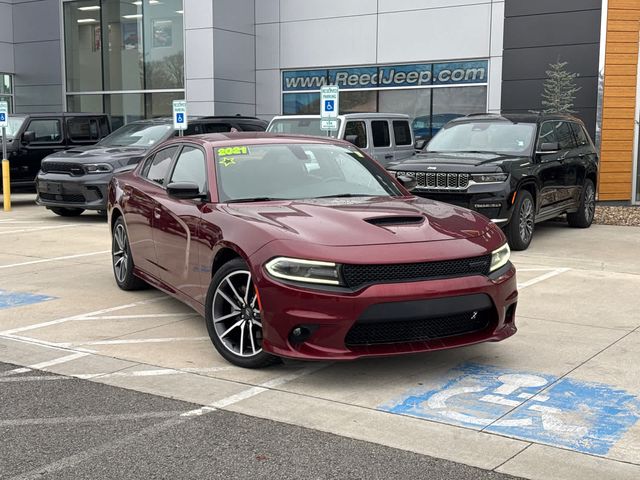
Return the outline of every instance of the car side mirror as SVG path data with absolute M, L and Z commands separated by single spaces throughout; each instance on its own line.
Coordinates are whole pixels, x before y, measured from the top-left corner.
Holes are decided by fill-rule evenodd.
M 416 139 L 414 146 L 415 150 L 423 150 L 426 146 L 428 142 L 426 139 Z
M 31 131 L 25 131 L 22 135 L 22 143 L 25 144 L 29 144 L 36 141 L 36 136 L 35 132 Z
M 396 177 L 396 178 L 401 184 L 404 188 L 410 191 L 414 189 L 416 187 L 417 183 L 415 177 L 408 176 L 404 175 L 401 175 Z
M 169 196 L 180 199 L 201 199 L 205 197 L 205 195 L 201 193 L 198 185 L 194 183 L 190 182 L 172 182 L 167 185 L 167 192 Z
M 560 150 L 560 147 L 558 142 L 546 142 L 541 144 L 538 153 L 554 153 Z

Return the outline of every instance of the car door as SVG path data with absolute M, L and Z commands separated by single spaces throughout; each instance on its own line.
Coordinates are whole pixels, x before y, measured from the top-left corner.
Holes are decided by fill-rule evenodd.
M 172 197 L 164 190 L 157 198 L 154 214 L 153 227 L 153 235 L 158 264 L 162 272 L 162 282 L 203 304 L 204 293 L 201 286 L 197 239 L 203 204 L 202 200 L 180 199 Z M 198 184 L 201 194 L 206 194 L 208 190 L 206 170 L 206 154 L 204 149 L 197 144 L 185 143 L 182 147 L 168 177 L 167 185 L 176 182 L 186 182 Z
M 64 138 L 63 126 L 61 117 L 52 116 L 50 117 L 40 117 L 31 119 L 23 132 L 31 132 L 34 136 L 33 141 L 27 143 L 21 142 L 21 153 L 17 162 L 12 162 L 11 169 L 11 181 L 28 180 L 34 180 L 40 168 L 41 162 L 43 158 L 55 152 L 63 150 L 67 147 Z
M 371 137 L 372 141 L 369 150 L 369 154 L 377 161 L 384 166 L 393 161 L 394 157 L 388 120 L 370 120 Z
M 392 120 L 394 153 L 393 161 L 400 161 L 410 157 L 414 154 L 414 141 L 411 128 L 408 120 Z
M 573 203 L 575 191 L 577 183 L 577 164 L 578 154 L 575 136 L 570 122 L 562 121 L 556 125 L 557 137 L 561 154 L 559 158 L 562 174 L 562 186 L 559 190 L 559 196 L 558 201 L 562 204 Z
M 591 165 L 595 165 L 597 161 L 596 152 L 583 126 L 577 123 L 571 123 L 576 143 L 576 153 L 571 160 L 570 175 L 573 191 L 572 196 L 574 203 L 578 204 L 581 198 L 582 190 L 588 169 Z
M 542 145 L 545 144 L 559 143 L 557 127 L 562 122 L 554 121 L 547 121 L 541 124 L 537 140 L 536 167 L 540 184 L 540 192 L 538 206 L 538 211 L 543 212 L 557 207 L 562 197 L 561 191 L 564 187 L 565 178 L 563 160 L 567 153 L 566 151 L 556 150 L 546 152 L 542 151 Z
M 133 182 L 125 187 L 127 232 L 129 237 L 134 263 L 139 268 L 157 279 L 162 281 L 162 271 L 157 262 L 157 256 L 153 236 L 153 230 L 154 215 L 159 206 L 157 198 L 163 194 L 165 181 L 174 158 L 180 147 L 173 145 L 173 146 L 159 150 L 146 159 L 137 182 Z

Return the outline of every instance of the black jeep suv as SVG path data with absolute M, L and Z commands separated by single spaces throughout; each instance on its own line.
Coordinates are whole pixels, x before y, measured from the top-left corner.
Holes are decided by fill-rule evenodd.
M 594 216 L 598 160 L 597 152 L 582 122 L 575 117 L 564 115 L 513 114 L 509 115 L 474 114 L 450 121 L 430 142 L 424 151 L 405 161 L 387 167 L 397 176 L 415 177 L 416 183 L 414 194 L 472 209 L 482 213 L 504 229 L 513 250 L 525 250 L 531 242 L 535 223 L 550 219 L 566 213 L 569 226 L 581 228 L 590 227 Z
M 42 161 L 41 169 L 36 178 L 38 196 L 36 202 L 60 216 L 77 216 L 87 209 L 106 213 L 107 199 L 107 187 L 113 175 L 134 168 L 150 148 L 178 134 L 170 117 L 132 122 L 122 127 L 103 139 L 95 145 L 72 149 L 50 155 Z M 190 117 L 184 135 L 189 135 L 238 131 L 265 131 L 268 122 L 254 117 L 238 116 L 227 117 L 216 116 L 206 117 Z

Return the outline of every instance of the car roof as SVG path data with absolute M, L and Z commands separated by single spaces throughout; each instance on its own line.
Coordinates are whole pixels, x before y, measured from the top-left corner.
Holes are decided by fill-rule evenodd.
M 549 120 L 562 120 L 580 123 L 582 123 L 582 121 L 576 117 L 566 114 L 517 113 L 505 113 L 497 114 L 479 113 L 477 114 L 472 114 L 451 120 L 450 123 L 462 123 L 478 121 L 506 121 L 514 123 L 538 123 Z
M 188 122 L 195 123 L 205 123 L 211 121 L 239 121 L 256 124 L 265 125 L 269 122 L 256 117 L 242 116 L 230 116 L 188 116 L 187 118 Z M 169 123 L 173 123 L 173 119 L 170 117 L 156 117 L 156 118 L 137 120 L 128 124 L 155 124 L 160 125 Z
M 323 137 L 304 135 L 285 134 L 261 132 L 224 132 L 222 133 L 213 133 L 180 137 L 175 137 L 163 143 L 164 146 L 170 143 L 178 143 L 186 141 L 191 141 L 203 145 L 207 144 L 213 147 L 221 145 L 241 145 L 249 142 L 254 145 L 259 144 L 311 144 L 309 143 L 340 145 L 341 146 L 353 146 L 348 142 L 330 137 Z
M 45 117 L 86 117 L 107 116 L 107 114 L 101 113 L 84 113 L 62 112 L 57 113 L 14 113 L 9 116 L 16 117 L 30 117 L 34 118 Z
M 388 118 L 407 119 L 410 117 L 405 114 L 393 113 L 373 112 L 368 113 L 355 113 L 341 114 L 337 116 L 340 118 L 350 119 L 353 118 Z M 319 119 L 322 117 L 319 115 L 279 115 L 281 116 L 276 116 L 271 120 L 280 119 Z

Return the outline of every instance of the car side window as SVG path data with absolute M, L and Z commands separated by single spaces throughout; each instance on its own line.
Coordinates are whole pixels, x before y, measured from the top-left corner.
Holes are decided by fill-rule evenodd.
M 105 117 L 99 117 L 98 122 L 99 122 L 100 132 L 100 138 L 102 138 L 108 135 L 109 135 L 110 131 L 109 123 L 107 118 Z
M 170 178 L 169 183 L 178 182 L 187 182 L 197 184 L 201 193 L 206 193 L 206 158 L 204 153 L 200 148 L 188 146 L 185 146 L 180 153 Z
M 238 124 L 242 131 L 253 131 L 258 132 L 265 131 L 265 127 L 262 126 L 257 124 L 250 124 L 247 123 L 243 124 Z
M 378 121 L 372 121 L 371 124 L 372 134 L 374 147 L 386 147 L 390 146 L 390 138 L 388 122 L 384 121 L 376 120 Z
M 584 146 L 589 145 L 589 141 L 586 133 L 583 127 L 576 123 L 570 123 L 578 146 L 580 147 Z
M 61 122 L 57 119 L 34 119 L 29 124 L 26 131 L 34 132 L 35 136 L 34 142 L 48 143 L 51 142 L 61 142 L 62 138 L 61 127 Z
M 557 140 L 559 142 L 559 146 L 561 150 L 575 148 L 575 143 L 572 130 L 570 124 L 567 122 L 558 122 L 556 126 L 556 130 Z
M 67 128 L 69 135 L 69 139 L 74 142 L 94 142 L 100 139 L 98 123 L 95 118 L 87 117 L 73 117 L 67 119 Z
M 411 136 L 411 132 L 408 121 L 393 121 L 393 127 L 395 143 L 398 146 L 412 145 Z
M 151 181 L 164 187 L 166 178 L 173 158 L 178 150 L 178 146 L 173 146 L 159 151 L 152 157 L 146 163 L 143 170 L 142 175 Z
M 361 148 L 367 148 L 367 142 L 366 125 L 364 121 L 348 121 L 345 127 L 344 138 L 349 141 L 351 141 L 356 147 Z M 348 137 L 352 137 L 351 139 Z
M 556 122 L 544 122 L 541 127 L 538 139 L 537 149 L 541 151 L 541 145 L 544 143 L 553 143 L 558 142 L 555 126 Z
M 232 127 L 229 124 L 217 122 L 215 123 L 207 123 L 203 124 L 203 133 L 221 133 L 230 132 Z

